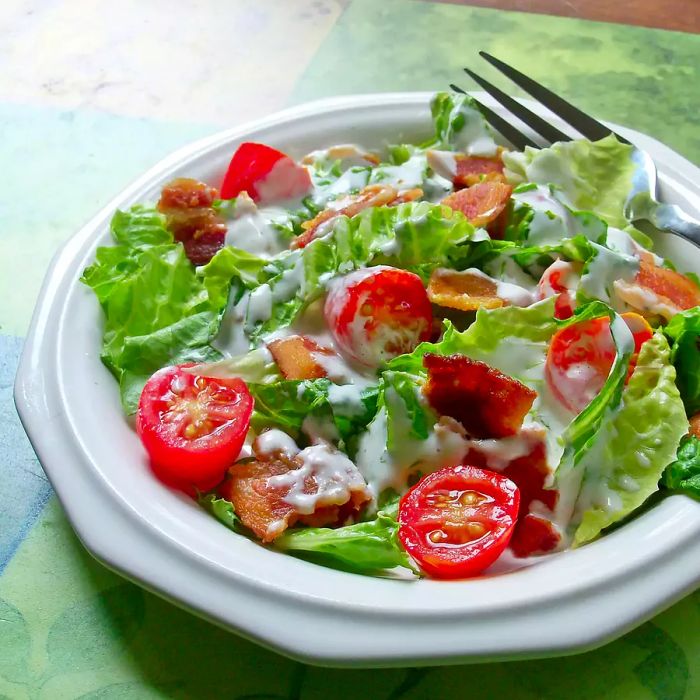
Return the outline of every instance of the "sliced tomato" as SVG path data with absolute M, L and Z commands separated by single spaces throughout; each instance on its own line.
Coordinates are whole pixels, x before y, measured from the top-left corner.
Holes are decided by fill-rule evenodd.
M 545 299 L 556 295 L 555 308 L 555 318 L 566 319 L 572 317 L 576 306 L 575 291 L 579 280 L 580 264 L 560 260 L 556 260 L 544 272 L 538 284 L 538 295 L 540 299 Z
M 550 388 L 559 401 L 571 411 L 579 413 L 591 402 L 600 391 L 605 383 L 615 360 L 616 350 L 610 329 L 610 319 L 606 316 L 572 324 L 558 331 L 551 340 L 545 366 L 545 375 Z M 642 317 L 634 313 L 627 313 L 621 315 L 632 332 L 635 344 L 635 349 L 630 365 L 630 376 L 636 362 L 637 355 L 643 343 L 653 336 L 651 328 Z
M 497 220 L 504 211 L 509 202 L 512 191 L 512 186 L 499 181 L 484 181 L 449 195 L 442 200 L 442 204 L 446 205 L 455 210 L 462 212 L 474 227 L 484 227 Z
M 402 497 L 399 508 L 399 537 L 406 550 L 426 573 L 437 578 L 453 579 L 475 576 L 490 566 L 506 548 L 513 533 L 518 513 L 520 496 L 517 486 L 510 480 L 497 473 L 471 466 L 456 466 L 444 468 L 427 476 Z
M 558 546 L 561 540 L 561 536 L 553 523 L 546 519 L 533 514 L 528 514 L 520 519 L 510 542 L 510 547 L 514 555 L 519 558 L 550 552 Z
M 221 187 L 221 198 L 228 199 L 235 197 L 244 191 L 256 202 L 269 202 L 297 198 L 306 194 L 312 187 L 311 179 L 306 168 L 296 163 L 287 155 L 267 145 L 251 142 L 241 144 L 231 159 Z
M 244 382 L 239 379 L 208 378 L 185 371 L 191 364 L 162 368 L 148 380 L 141 395 L 136 419 L 137 431 L 157 473 L 171 483 L 207 489 L 221 481 L 227 468 L 231 466 L 240 453 L 248 429 L 253 408 L 253 400 Z
M 366 366 L 377 367 L 383 362 L 404 353 L 411 352 L 419 343 L 430 339 L 432 326 L 432 308 L 420 277 L 408 271 L 386 266 L 376 266 L 351 273 L 333 283 L 325 301 L 324 312 L 327 323 L 338 345 L 343 352 Z
M 700 440 L 700 413 L 695 413 L 689 420 L 689 434 L 696 437 Z

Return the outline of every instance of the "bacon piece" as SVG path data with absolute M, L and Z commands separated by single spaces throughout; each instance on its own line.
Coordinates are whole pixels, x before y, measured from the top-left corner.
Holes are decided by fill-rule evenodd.
M 223 220 L 212 207 L 213 201 L 218 198 L 218 192 L 215 188 L 193 179 L 185 178 L 178 178 L 167 184 L 163 189 L 157 207 L 166 217 L 168 229 L 172 232 L 175 239 L 183 244 L 187 256 L 194 265 L 205 265 L 224 244 L 227 229 Z
M 341 215 L 352 217 L 364 209 L 386 205 L 396 199 L 398 195 L 397 189 L 389 185 L 374 184 L 367 186 L 357 194 L 347 198 L 348 203 L 338 209 L 328 208 L 318 214 L 315 218 L 303 223 L 304 232 L 295 238 L 289 246 L 293 249 L 302 248 L 309 244 L 316 236 L 321 225 Z
M 330 484 L 320 476 L 318 459 L 305 461 L 304 453 L 314 450 L 325 450 L 330 458 L 340 455 L 328 445 L 315 445 L 293 456 L 280 451 L 269 454 L 257 453 L 255 461 L 236 464 L 229 471 L 229 477 L 220 488 L 219 492 L 222 497 L 232 502 L 235 511 L 242 523 L 264 542 L 272 541 L 297 522 L 317 527 L 339 524 L 361 508 L 370 498 L 366 485 L 355 466 L 344 455 L 345 471 L 339 474 L 339 480 Z M 304 496 L 311 496 L 312 511 L 306 512 L 289 497 L 297 484 Z M 293 479 L 283 478 L 291 474 Z
M 559 544 L 561 537 L 555 526 L 548 520 L 533 514 L 528 514 L 519 519 L 510 542 L 510 548 L 516 557 L 526 557 L 537 554 L 543 554 L 554 550 Z
M 423 190 L 420 188 L 413 188 L 399 192 L 395 198 L 388 203 L 388 206 L 395 206 L 404 203 L 415 201 L 419 199 L 423 196 Z
M 695 413 L 689 420 L 689 434 L 696 437 L 700 440 L 700 413 Z
M 423 362 L 428 371 L 428 380 L 424 392 L 430 404 L 439 414 L 450 416 L 461 422 L 469 434 L 478 438 L 498 438 L 516 434 L 519 429 L 537 394 L 525 385 L 482 362 L 473 360 L 463 355 L 442 356 L 426 353 Z
M 451 194 L 441 200 L 443 204 L 463 213 L 474 227 L 484 227 L 497 220 L 506 209 L 512 193 L 512 187 L 502 182 L 494 181 L 485 181 Z
M 461 272 L 440 268 L 434 271 L 431 275 L 427 289 L 428 296 L 431 302 L 440 306 L 466 311 L 471 311 L 482 307 L 487 309 L 503 307 L 506 302 L 497 296 L 497 284 L 485 276 L 474 274 L 468 271 Z
M 453 183 L 456 188 L 460 188 L 469 187 L 483 181 L 496 181 L 505 182 L 505 176 L 503 175 L 504 165 L 500 157 L 492 158 L 459 154 L 455 158 L 456 172 L 453 178 Z
M 318 361 L 318 355 L 333 357 L 337 354 L 330 349 L 320 346 L 311 339 L 304 336 L 295 335 L 272 341 L 267 345 L 283 376 L 289 380 L 301 380 L 321 378 L 327 376 L 327 372 Z

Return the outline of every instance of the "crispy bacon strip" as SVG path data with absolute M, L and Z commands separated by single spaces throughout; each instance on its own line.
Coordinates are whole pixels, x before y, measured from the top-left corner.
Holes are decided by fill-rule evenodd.
M 474 156 L 469 156 L 460 154 L 456 156 L 456 172 L 453 178 L 453 183 L 456 188 L 460 188 L 469 187 L 483 181 L 496 181 L 505 182 L 505 176 L 503 175 L 504 165 L 500 156 L 493 158 Z
M 440 306 L 466 311 L 472 311 L 483 307 L 488 309 L 502 307 L 506 302 L 497 296 L 497 287 L 496 283 L 485 277 L 466 271 L 461 272 L 440 268 L 434 271 L 431 275 L 427 289 L 428 296 L 431 302 Z
M 426 353 L 423 362 L 428 371 L 428 379 L 424 392 L 430 404 L 439 414 L 453 417 L 460 422 L 471 436 L 478 438 L 498 438 L 516 434 L 520 427 L 536 396 L 536 392 L 515 379 L 511 378 L 482 362 L 473 360 L 463 355 L 442 356 Z
M 166 185 L 163 189 L 157 207 L 166 217 L 168 227 L 177 241 L 182 242 L 188 258 L 196 265 L 205 265 L 224 244 L 226 231 L 226 226 L 223 220 L 212 207 L 213 201 L 218 198 L 218 192 L 215 188 L 193 179 L 185 178 L 177 178 Z
M 315 218 L 303 223 L 304 232 L 292 241 L 290 248 L 295 249 L 303 248 L 315 238 L 321 225 L 341 215 L 351 217 L 368 208 L 386 205 L 397 198 L 398 192 L 393 186 L 376 184 L 367 186 L 356 195 L 348 198 L 348 203 L 337 209 L 328 208 L 318 214 Z
M 327 376 L 327 372 L 318 361 L 318 355 L 331 357 L 337 355 L 331 349 L 319 346 L 315 341 L 304 336 L 295 335 L 273 341 L 268 344 L 268 348 L 285 379 L 292 380 L 301 380 L 321 378 Z
M 463 213 L 474 227 L 484 227 L 498 220 L 500 215 L 505 211 L 512 193 L 512 187 L 502 182 L 494 181 L 484 181 L 453 193 L 441 200 L 443 204 Z

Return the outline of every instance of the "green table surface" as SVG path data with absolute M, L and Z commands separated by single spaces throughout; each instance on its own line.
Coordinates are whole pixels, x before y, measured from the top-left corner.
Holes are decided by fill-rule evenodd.
M 94 561 L 77 540 L 31 449 L 13 407 L 11 393 L 17 361 L 46 266 L 58 246 L 126 184 L 173 149 L 193 139 L 289 105 L 324 96 L 359 92 L 444 89 L 450 81 L 471 87 L 460 67 L 482 67 L 476 54 L 481 48 L 513 63 L 598 115 L 650 133 L 695 162 L 700 162 L 700 36 L 411 0 L 222 0 L 179 2 L 125 0 L 118 3 L 5 0 L 0 8 L 0 426 L 0 699 L 125 698 L 345 699 L 452 698 L 679 700 L 700 698 L 700 593 L 695 593 L 621 639 L 595 651 L 560 659 L 414 669 L 336 670 L 311 667 L 290 661 L 200 620 L 117 576 Z

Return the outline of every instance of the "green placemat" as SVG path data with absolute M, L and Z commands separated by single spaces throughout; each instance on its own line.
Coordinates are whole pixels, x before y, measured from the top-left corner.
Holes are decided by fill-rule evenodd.
M 615 643 L 589 653 L 559 659 L 439 668 L 356 671 L 313 668 L 294 663 L 203 622 L 110 572 L 90 558 L 72 532 L 26 441 L 11 403 L 11 385 L 21 344 L 40 279 L 55 246 L 132 177 L 176 146 L 215 129 L 208 125 L 168 124 L 77 110 L 65 112 L 0 102 L 0 218 L 0 258 L 2 262 L 0 320 L 0 494 L 0 698 L 103 698 L 232 698 L 238 700 L 453 698 L 684 700 L 700 699 L 700 594 L 693 595 Z M 480 48 L 513 62 L 598 115 L 649 132 L 695 161 L 700 161 L 700 133 L 696 127 L 700 103 L 700 36 L 402 0 L 353 0 L 345 9 L 292 92 L 295 102 L 333 94 L 393 90 L 436 90 L 453 81 L 469 86 L 460 69 L 465 64 L 495 75 L 475 57 Z M 41 137 L 43 146 L 26 157 L 26 146 Z M 327 7 L 320 1 L 307 3 L 319 17 Z M 294 21 L 308 22 L 303 10 Z

